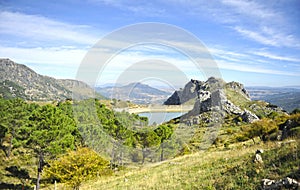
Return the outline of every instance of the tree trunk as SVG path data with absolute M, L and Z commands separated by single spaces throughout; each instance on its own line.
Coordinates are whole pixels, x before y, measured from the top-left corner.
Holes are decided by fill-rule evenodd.
M 39 154 L 38 169 L 37 179 L 36 186 L 36 190 L 39 190 L 40 186 L 41 173 L 42 173 L 44 161 L 43 159 L 43 155 L 41 151 Z
M 110 169 L 113 169 L 114 165 L 115 155 L 115 144 L 113 144 L 113 146 L 111 156 Z
M 160 161 L 163 161 L 164 157 L 164 147 L 162 142 L 161 146 L 161 150 Z
M 142 164 L 144 164 L 146 155 L 146 151 L 144 147 L 142 150 Z
M 40 186 L 40 179 L 41 177 L 40 176 L 41 172 L 40 172 L 38 167 L 38 172 L 36 186 L 36 190 L 39 190 Z
M 11 153 L 13 145 L 13 140 L 15 133 L 14 128 L 13 131 L 12 131 L 10 140 L 9 145 L 7 152 L 7 158 L 10 158 Z

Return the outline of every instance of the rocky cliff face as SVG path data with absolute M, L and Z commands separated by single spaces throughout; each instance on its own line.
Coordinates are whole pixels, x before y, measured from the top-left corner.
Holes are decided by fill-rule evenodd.
M 10 83 L 14 84 L 20 87 L 24 90 L 24 98 L 28 100 L 39 101 L 44 101 L 63 100 L 69 98 L 84 98 L 93 97 L 94 91 L 86 84 L 82 82 L 74 80 L 59 80 L 51 77 L 45 76 L 38 74 L 31 69 L 24 65 L 18 64 L 8 59 L 0 59 L 0 82 L 5 82 L 6 85 Z
M 217 122 L 222 119 L 229 115 L 235 117 L 239 117 L 241 121 L 250 123 L 255 121 L 259 119 L 258 113 L 270 114 L 273 111 L 281 111 L 281 109 L 277 107 L 275 108 L 267 105 L 269 103 L 256 103 L 252 102 L 249 95 L 247 91 L 241 83 L 235 82 L 231 82 L 227 83 L 221 79 L 210 77 L 207 81 L 203 81 L 191 80 L 182 90 L 174 92 L 174 94 L 164 103 L 168 105 L 173 104 L 177 105 L 194 99 L 194 105 L 193 109 L 182 117 L 183 122 L 190 120 L 198 120 L 210 122 Z
M 203 81 L 193 80 L 193 79 L 187 83 L 184 88 L 174 92 L 164 103 L 166 105 L 179 105 L 183 104 L 192 99 L 195 99 L 197 96 L 198 90 L 199 92 L 199 87 L 202 86 Z

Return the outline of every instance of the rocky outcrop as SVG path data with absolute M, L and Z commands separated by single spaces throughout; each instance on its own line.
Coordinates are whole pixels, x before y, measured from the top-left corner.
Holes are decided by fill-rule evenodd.
M 82 99 L 84 98 L 95 97 L 94 90 L 87 85 L 83 82 L 69 79 L 59 80 L 51 77 L 45 76 L 38 74 L 31 69 L 24 65 L 18 64 L 14 62 L 9 59 L 0 59 L 0 82 L 6 81 L 6 84 L 10 82 L 24 89 L 24 96 L 27 100 L 40 101 L 51 101 L 55 100 L 58 101 L 70 98 L 78 98 Z M 95 96 L 101 98 L 100 94 Z
M 245 109 L 244 112 L 243 112 L 240 114 L 239 114 L 243 121 L 250 123 L 254 122 L 255 121 L 259 120 L 259 119 L 256 115 Z
M 261 155 L 264 151 L 262 149 L 258 149 L 255 154 L 255 156 L 253 160 L 254 163 L 257 163 L 262 164 L 263 162 L 262 156 Z
M 300 137 L 300 119 L 299 117 L 295 117 L 290 119 L 289 119 L 284 123 L 279 126 L 279 128 L 282 132 L 281 136 L 281 140 L 283 140 L 291 136 Z
M 197 97 L 198 92 L 200 87 L 203 83 L 202 81 L 194 80 L 193 79 L 187 83 L 184 88 L 174 92 L 164 103 L 164 105 L 178 105 L 183 104 L 188 101 Z
M 250 96 L 246 89 L 245 89 L 243 84 L 236 82 L 232 81 L 234 82 L 230 82 L 226 84 L 227 87 L 232 89 L 238 92 L 240 93 L 238 94 L 240 94 L 249 100 L 250 100 Z
M 300 188 L 300 183 L 298 182 L 294 179 L 287 177 L 286 178 L 278 180 L 262 179 L 261 181 L 261 185 L 263 190 L 276 190 L 287 189 L 296 190 Z
M 179 105 L 189 101 L 193 99 L 200 98 L 201 102 L 203 102 L 210 97 L 210 93 L 215 90 L 219 89 L 223 89 L 224 90 L 227 88 L 231 89 L 235 91 L 239 94 L 244 97 L 248 100 L 250 100 L 250 97 L 246 89 L 245 89 L 243 84 L 236 82 L 232 82 L 226 83 L 224 80 L 213 77 L 211 77 L 206 81 L 192 80 L 187 83 L 184 88 L 176 91 L 163 103 L 166 105 Z
M 234 82 L 228 83 L 226 84 L 222 79 L 218 79 L 211 77 L 205 82 L 196 82 L 200 86 L 193 88 L 198 90 L 197 94 L 192 96 L 196 96 L 195 104 L 192 110 L 182 117 L 185 118 L 193 118 L 199 116 L 201 120 L 208 121 L 213 121 L 217 119 L 211 120 L 210 118 L 200 116 L 204 113 L 211 112 L 218 112 L 220 116 L 228 114 L 234 114 L 241 117 L 244 122 L 248 122 L 250 123 L 258 120 L 258 117 L 253 113 L 248 110 L 241 108 L 230 101 L 227 97 L 225 92 L 226 88 L 232 88 L 232 90 L 236 90 L 237 94 L 246 98 L 250 101 L 249 96 L 245 89 L 244 89 L 242 84 Z

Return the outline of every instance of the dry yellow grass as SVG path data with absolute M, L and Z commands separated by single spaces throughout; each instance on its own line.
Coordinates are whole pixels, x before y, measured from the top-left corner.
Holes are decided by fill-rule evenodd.
M 166 161 L 160 163 L 150 164 L 137 169 L 133 169 L 132 171 L 121 171 L 114 176 L 103 178 L 83 184 L 81 188 L 85 190 L 92 189 L 106 189 L 104 190 L 113 189 L 156 189 L 214 189 L 212 185 L 217 181 L 219 176 L 223 175 L 228 169 L 236 166 L 249 159 L 255 152 L 258 148 L 269 149 L 275 146 L 275 144 L 266 144 L 264 145 L 257 145 L 243 149 L 222 150 L 204 151 Z
M 239 144 L 232 145 L 229 150 L 215 148 L 205 151 L 198 152 L 193 154 L 183 156 L 170 160 L 158 163 L 149 164 L 142 166 L 134 166 L 117 172 L 112 176 L 100 177 L 92 181 L 85 182 L 79 189 L 83 190 L 145 190 L 153 189 L 162 190 L 179 189 L 177 190 L 188 189 L 258 189 L 260 180 L 264 178 L 279 179 L 288 175 L 295 176 L 300 175 L 300 163 L 298 158 L 300 154 L 299 145 L 299 140 L 293 140 L 284 142 L 273 142 L 250 145 L 251 143 L 244 147 Z M 261 149 L 265 150 L 263 155 L 264 164 L 258 166 L 252 162 L 255 153 L 257 149 Z M 60 184 L 57 189 L 70 189 Z M 44 189 L 54 189 L 53 184 Z

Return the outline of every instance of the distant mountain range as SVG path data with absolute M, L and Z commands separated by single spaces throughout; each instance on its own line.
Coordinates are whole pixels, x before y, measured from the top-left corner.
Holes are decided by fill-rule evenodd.
M 27 100 L 36 101 L 57 101 L 74 98 L 75 99 L 83 99 L 91 97 L 102 98 L 104 97 L 99 94 L 94 92 L 94 90 L 85 83 L 80 81 L 68 79 L 57 79 L 47 76 L 41 75 L 37 73 L 28 67 L 24 65 L 16 63 L 9 59 L 0 59 L 0 96 L 6 98 L 19 97 Z
M 299 86 L 293 86 L 295 87 L 290 86 L 292 87 L 247 87 L 247 91 L 248 90 L 250 95 L 253 100 L 263 100 L 272 104 L 277 105 L 281 107 L 285 110 L 290 112 L 297 108 L 300 108 L 300 90 Z
M 96 90 L 98 92 L 104 96 L 110 99 L 118 99 L 128 101 L 126 100 L 139 104 L 149 104 L 149 103 L 153 104 L 157 103 L 161 104 L 162 103 L 167 99 L 170 94 L 171 93 L 161 90 L 157 89 L 145 84 L 139 83 L 130 83 L 130 84 L 122 86 L 116 85 L 118 86 L 109 86 L 101 88 L 102 87 L 97 87 Z

